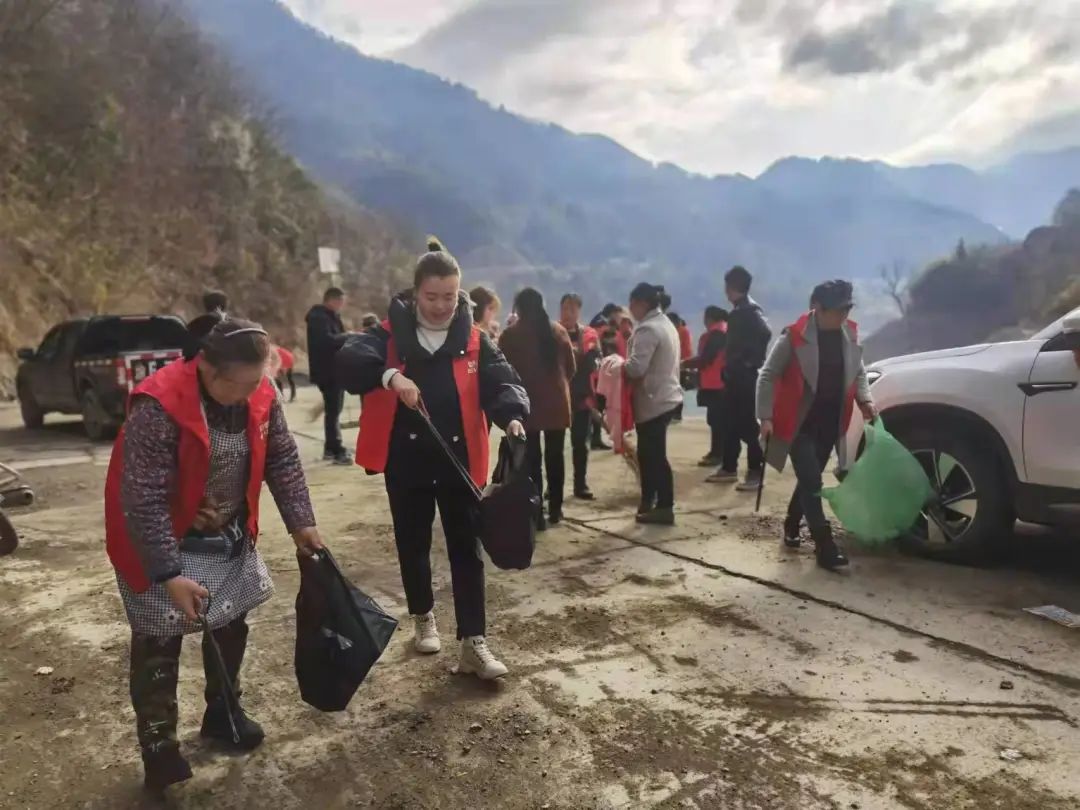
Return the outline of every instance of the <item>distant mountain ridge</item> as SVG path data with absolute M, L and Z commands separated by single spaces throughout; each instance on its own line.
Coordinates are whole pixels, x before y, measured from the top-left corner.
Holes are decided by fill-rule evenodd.
M 1069 187 L 1080 181 L 1080 147 L 1051 152 L 1019 154 L 1002 163 L 980 172 L 959 164 L 939 164 L 910 167 L 897 167 L 880 161 L 828 158 L 817 160 L 792 157 L 777 161 L 756 179 L 758 183 L 789 197 L 827 199 L 831 196 L 859 196 L 906 197 L 940 207 L 968 213 L 1018 239 L 1048 220 L 1055 206 Z
M 275 111 L 285 145 L 317 176 L 417 231 L 438 233 L 461 258 L 471 281 L 489 280 L 504 288 L 532 282 L 552 295 L 570 286 L 594 300 L 622 300 L 631 284 L 646 277 L 667 283 L 680 309 L 689 314 L 722 297 L 720 271 L 738 262 L 759 273 L 755 290 L 774 311 L 793 312 L 802 307 L 813 281 L 843 275 L 870 283 L 881 266 L 899 262 L 914 269 L 951 251 L 960 239 L 970 244 L 999 244 L 1048 218 L 1054 203 L 1075 180 L 1060 176 L 1052 193 L 1017 179 L 1023 170 L 1006 165 L 985 174 L 950 165 L 903 169 L 871 161 L 785 159 L 758 177 L 693 175 L 671 164 L 653 165 L 605 136 L 574 134 L 556 125 L 538 123 L 489 105 L 467 88 L 400 64 L 368 57 L 300 22 L 275 0 L 186 0 L 198 23 L 214 37 Z M 1071 168 L 1080 163 L 1080 150 L 1061 154 Z M 1029 159 L 1054 163 L 1056 156 Z

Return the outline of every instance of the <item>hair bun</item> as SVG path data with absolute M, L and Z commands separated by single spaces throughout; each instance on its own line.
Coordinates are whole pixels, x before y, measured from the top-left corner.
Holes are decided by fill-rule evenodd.
M 427 236 L 427 248 L 428 252 L 439 252 L 446 251 L 440 240 L 434 236 Z
M 657 293 L 664 294 L 666 291 L 664 285 L 654 285 L 654 289 Z

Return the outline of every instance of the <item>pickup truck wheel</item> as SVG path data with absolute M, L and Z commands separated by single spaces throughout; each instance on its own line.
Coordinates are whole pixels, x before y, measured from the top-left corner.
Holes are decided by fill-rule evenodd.
M 101 441 L 112 437 L 117 427 L 105 410 L 96 391 L 92 388 L 86 388 L 80 397 L 84 429 L 89 439 L 93 441 Z
M 24 387 L 20 387 L 17 392 L 20 405 L 21 416 L 25 427 L 29 429 L 39 429 L 43 426 L 45 414 L 38 404 L 31 393 Z
M 910 450 L 926 471 L 934 490 L 934 498 L 920 516 L 914 528 L 901 542 L 904 548 L 920 555 L 947 562 L 969 564 L 984 564 L 992 561 L 1011 535 L 1015 522 L 1008 488 L 995 460 L 977 436 L 945 423 L 933 431 L 905 424 L 891 428 L 895 437 Z

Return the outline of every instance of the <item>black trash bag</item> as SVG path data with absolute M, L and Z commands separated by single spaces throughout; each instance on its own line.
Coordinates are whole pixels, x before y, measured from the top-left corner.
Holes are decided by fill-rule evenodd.
M 310 557 L 299 557 L 301 582 L 296 602 L 297 630 L 294 663 L 302 700 L 321 711 L 328 712 L 344 710 L 372 667 L 380 657 L 399 623 L 345 578 L 327 548 Z
M 540 508 L 540 499 L 526 469 L 526 443 L 519 439 L 503 438 L 500 443 L 498 460 L 491 484 L 486 487 L 479 502 L 479 532 L 482 545 L 495 566 L 504 570 L 522 570 L 530 567 L 535 547 L 535 518 Z

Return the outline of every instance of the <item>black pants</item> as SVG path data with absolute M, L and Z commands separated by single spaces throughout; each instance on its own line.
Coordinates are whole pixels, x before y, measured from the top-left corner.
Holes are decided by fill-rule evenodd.
M 548 431 L 530 431 L 527 435 L 527 457 L 529 473 L 542 503 L 545 492 L 543 475 L 546 470 L 547 484 L 547 497 L 550 511 L 561 511 L 564 495 L 565 471 L 564 451 L 566 430 L 550 430 Z M 541 433 L 543 437 L 543 449 L 541 445 Z
M 709 396 L 706 405 L 707 423 L 710 429 L 710 445 L 709 456 L 716 459 L 722 459 L 724 455 L 727 418 L 723 391 L 708 391 Z
M 756 418 L 755 407 L 757 374 L 738 376 L 730 380 L 725 390 L 727 405 L 727 434 L 725 440 L 722 469 L 729 472 L 736 472 L 742 444 L 747 444 L 748 470 L 753 473 L 759 473 L 763 468 L 764 457 L 759 438 L 760 428 Z
M 293 371 L 291 369 L 281 373 L 275 381 L 278 388 L 281 393 L 284 394 L 284 384 L 283 380 L 288 382 L 290 390 L 290 397 L 289 401 L 292 402 L 296 400 L 296 387 L 293 375 Z
M 602 419 L 597 419 L 592 423 L 591 432 L 591 447 L 594 449 L 601 449 L 606 447 L 604 440 L 604 431 Z M 596 400 L 596 409 L 598 413 L 602 415 L 606 409 L 606 398 L 602 396 L 597 395 Z
M 177 747 L 177 688 L 183 636 L 161 637 L 132 632 L 129 678 L 131 698 L 136 717 L 138 740 L 144 756 L 156 754 L 164 749 Z M 245 651 L 248 634 L 245 614 L 212 633 L 221 651 L 227 673 L 234 687 L 239 691 L 239 674 Z M 204 633 L 202 651 L 205 680 L 205 699 L 208 704 L 221 699 L 224 687 L 213 651 Z
M 838 437 L 836 429 L 831 430 L 815 426 L 807 426 L 793 440 L 789 453 L 797 481 L 788 506 L 785 529 L 792 536 L 796 534 L 804 515 L 811 532 L 814 536 L 827 525 L 820 494 L 823 484 L 823 474 Z
M 579 493 L 587 488 L 587 475 L 588 459 L 590 451 L 590 434 L 592 423 L 591 410 L 576 410 L 573 415 L 571 429 L 571 437 L 574 483 L 574 492 Z
M 674 409 L 668 413 L 648 421 L 636 424 L 641 482 L 641 509 L 674 507 L 674 484 L 672 471 L 667 456 L 667 431 L 675 413 Z
M 484 566 L 475 525 L 475 501 L 466 488 L 433 483 L 427 485 L 404 487 L 388 483 L 387 488 L 392 515 L 402 580 L 410 615 L 422 615 L 432 611 L 434 604 L 430 556 L 432 541 L 432 527 L 437 503 L 445 535 L 450 566 L 458 639 L 485 635 L 486 628 Z
M 319 389 L 322 394 L 324 403 L 324 450 L 326 454 L 338 455 L 344 452 L 340 423 L 340 418 L 344 403 L 344 390 L 335 384 L 320 384 Z

